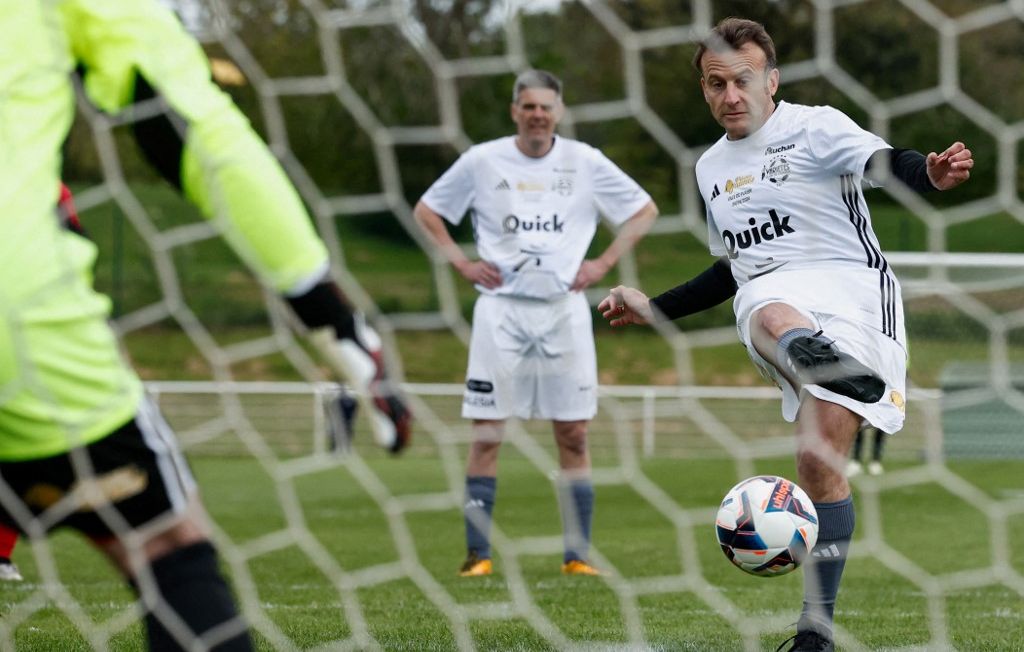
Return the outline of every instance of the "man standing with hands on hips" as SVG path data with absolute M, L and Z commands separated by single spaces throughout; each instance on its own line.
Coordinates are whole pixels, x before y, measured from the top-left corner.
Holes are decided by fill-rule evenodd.
M 647 232 L 657 215 L 657 208 L 647 193 L 594 147 L 554 135 L 564 111 L 560 81 L 547 71 L 533 70 L 520 74 L 514 84 L 511 116 L 518 134 L 470 147 L 426 192 L 414 211 L 417 222 L 444 257 L 482 293 L 476 302 L 462 415 L 473 420 L 474 438 L 467 463 L 465 516 L 467 557 L 459 573 L 465 577 L 492 574 L 489 532 L 496 491 L 497 459 L 507 417 L 551 419 L 562 473 L 560 497 L 565 543 L 562 573 L 591 575 L 599 573 L 587 560 L 594 499 L 586 427 L 597 411 L 597 373 L 590 307 L 581 291 L 600 280 L 629 248 Z M 451 238 L 442 220 L 458 225 L 467 211 L 471 214 L 480 260 L 469 260 Z M 620 227 L 612 244 L 596 259 L 583 260 L 597 228 L 599 213 Z

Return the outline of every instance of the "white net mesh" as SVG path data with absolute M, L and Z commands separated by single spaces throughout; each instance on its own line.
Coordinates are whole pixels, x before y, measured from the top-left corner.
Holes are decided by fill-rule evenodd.
M 103 182 L 80 189 L 76 198 L 88 221 L 111 220 L 102 248 L 124 266 L 102 267 L 97 278 L 118 302 L 118 326 L 143 373 L 176 357 L 184 376 L 214 383 L 150 384 L 192 461 L 244 611 L 265 647 L 367 649 L 762 649 L 777 642 L 799 609 L 799 581 L 740 578 L 718 552 L 711 530 L 718 499 L 737 480 L 763 471 L 792 476 L 793 434 L 779 417 L 775 390 L 716 384 L 717 358 L 735 356 L 735 329 L 725 320 L 685 332 L 670 326 L 654 346 L 663 385 L 605 387 L 590 437 L 598 497 L 593 561 L 610 574 L 586 586 L 549 577 L 563 546 L 556 512 L 557 457 L 546 423 L 510 425 L 493 541 L 501 573 L 472 586 L 453 578 L 462 550 L 463 457 L 471 432 L 458 415 L 461 388 L 446 378 L 416 378 L 433 384 L 410 385 L 418 439 L 403 460 L 390 460 L 361 442 L 371 439 L 361 423 L 352 455 L 334 452 L 324 409 L 336 390 L 322 383 L 238 383 L 237 378 L 323 379 L 315 363 L 293 337 L 275 299 L 241 272 L 214 278 L 204 273 L 203 261 L 223 248 L 213 228 L 145 184 L 127 183 L 135 162 L 118 143 L 119 132 L 144 112 L 108 117 L 82 104 L 83 126 L 97 152 Z M 917 137 L 917 120 L 950 130 L 926 135 L 932 149 L 975 134 L 980 191 L 951 206 L 895 188 L 886 191 L 893 202 L 874 215 L 885 245 L 918 242 L 920 252 L 889 255 L 904 282 L 913 369 L 907 428 L 887 443 L 886 474 L 856 480 L 859 527 L 837 615 L 837 642 L 845 649 L 1014 649 L 1024 637 L 1024 521 L 1021 362 L 1024 351 L 1024 263 L 1016 230 L 1024 220 L 1019 159 L 1024 126 L 1019 82 L 1024 2 L 781 0 L 757 9 L 800 43 L 780 43 L 782 94 L 841 103 L 865 126 L 891 140 Z M 694 44 L 720 17 L 749 8 L 746 3 L 559 2 L 178 2 L 182 16 L 213 54 L 231 59 L 245 76 L 236 93 L 298 187 L 331 251 L 335 274 L 349 295 L 376 319 L 392 352 L 427 346 L 465 355 L 453 338 L 423 339 L 418 330 L 441 329 L 467 342 L 466 296 L 446 264 L 404 244 L 385 265 L 422 271 L 421 282 L 409 288 L 382 288 L 345 236 L 373 215 L 376 224 L 396 219 L 420 248 L 409 204 L 444 167 L 435 145 L 451 154 L 493 134 L 479 114 L 504 110 L 511 76 L 533 65 L 566 69 L 568 110 L 562 133 L 602 142 L 607 153 L 660 163 L 652 180 L 662 212 L 649 245 L 620 263 L 620 281 L 656 292 L 691 274 L 672 270 L 671 248 L 707 239 L 692 166 L 709 141 L 698 136 L 706 114 L 678 115 L 682 95 L 698 95 L 688 61 Z M 117 580 L 79 571 L 84 552 L 66 539 L 37 540 L 21 562 L 37 580 L 9 592 L 0 632 L 4 647 L 47 648 L 46 628 L 98 649 L 131 645 L 136 612 L 125 592 L 89 585 Z M 317 149 L 294 128 L 296 115 L 338 125 Z M 331 157 L 363 156 L 364 177 L 331 178 Z M 915 71 L 910 87 L 888 79 L 901 66 Z M 568 14 L 579 34 L 551 33 Z M 225 312 L 246 315 L 246 327 L 222 323 Z M 315 58 L 289 57 L 288 48 L 317 54 Z M 995 468 L 974 459 L 1003 458 Z M 343 139 L 343 152 L 323 152 Z

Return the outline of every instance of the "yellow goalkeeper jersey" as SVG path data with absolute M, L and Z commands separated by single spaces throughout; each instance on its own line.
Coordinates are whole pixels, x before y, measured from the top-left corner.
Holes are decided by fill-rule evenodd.
M 61 161 L 59 153 L 75 112 L 70 73 L 78 65 L 84 66 L 86 95 L 102 110 L 114 113 L 131 103 L 138 74 L 144 77 L 187 125 L 180 169 L 183 192 L 217 224 L 230 244 L 268 285 L 285 292 L 326 266 L 327 254 L 293 188 L 275 160 L 228 97 L 211 82 L 206 55 L 170 12 L 151 0 L 0 0 L 0 460 L 37 459 L 98 440 L 132 417 L 143 392 L 139 380 L 122 359 L 116 338 L 106 323 L 110 302 L 92 289 L 91 270 L 97 253 L 94 244 L 61 228 L 56 216 Z

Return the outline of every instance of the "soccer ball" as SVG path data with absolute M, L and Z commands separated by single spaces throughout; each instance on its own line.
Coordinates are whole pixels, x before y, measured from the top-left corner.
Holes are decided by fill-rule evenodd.
M 764 577 L 783 575 L 795 570 L 804 560 L 816 543 L 818 534 L 817 514 L 810 499 L 800 487 L 787 479 L 775 476 L 756 476 L 742 481 L 731 489 L 723 499 L 716 518 L 717 539 L 726 557 L 735 565 L 747 573 Z

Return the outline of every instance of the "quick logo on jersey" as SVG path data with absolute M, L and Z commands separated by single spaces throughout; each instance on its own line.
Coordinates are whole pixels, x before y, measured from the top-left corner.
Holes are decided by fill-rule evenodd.
M 539 214 L 532 220 L 520 218 L 514 214 L 510 214 L 504 218 L 502 222 L 503 232 L 507 234 L 514 234 L 520 232 L 536 232 L 559 233 L 563 233 L 564 222 L 560 221 L 557 214 L 552 215 L 551 219 L 543 219 Z
M 770 219 L 758 225 L 756 218 L 749 218 L 748 223 L 752 228 L 736 233 L 726 229 L 721 234 L 727 249 L 729 258 L 734 259 L 738 257 L 739 251 L 783 236 L 788 233 L 795 233 L 793 227 L 789 226 L 790 215 L 780 217 L 775 209 L 770 209 L 769 214 Z

